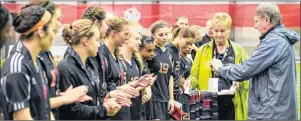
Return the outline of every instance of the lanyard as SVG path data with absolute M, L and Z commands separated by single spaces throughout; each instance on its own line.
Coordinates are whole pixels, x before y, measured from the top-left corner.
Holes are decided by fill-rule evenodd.
M 230 43 L 228 43 L 228 45 L 221 60 L 223 62 L 228 54 L 229 49 L 230 47 Z M 217 59 L 217 48 L 215 44 L 214 45 L 214 53 L 213 58 L 216 59 Z M 214 78 L 216 78 L 215 72 L 214 74 L 212 71 L 213 77 Z
M 122 65 L 122 60 L 117 58 L 117 56 L 115 62 L 117 63 L 118 67 L 117 67 L 120 73 L 119 78 L 119 84 L 117 84 L 117 86 L 121 86 L 121 85 L 125 84 L 125 80 L 126 82 L 125 77 L 125 69 L 123 63 Z
M 42 94 L 45 102 L 44 103 L 46 104 L 44 104 L 47 111 L 44 113 L 46 113 L 45 116 L 47 119 L 51 119 L 50 118 L 48 110 L 50 109 L 49 103 L 50 104 L 49 100 L 48 99 L 48 94 L 49 94 L 45 78 L 46 78 L 45 75 L 46 75 L 42 68 L 41 69 L 41 65 L 39 61 L 37 61 L 37 66 L 39 67 L 36 67 L 36 72 L 39 74 L 40 78 L 40 80 L 42 85 L 41 89 L 42 87 Z
M 224 53 L 223 57 L 221 61 L 223 62 L 225 59 L 228 53 L 230 46 L 229 47 L 230 43 L 229 43 Z M 216 59 L 217 59 L 217 48 L 214 44 L 214 54 L 213 58 Z

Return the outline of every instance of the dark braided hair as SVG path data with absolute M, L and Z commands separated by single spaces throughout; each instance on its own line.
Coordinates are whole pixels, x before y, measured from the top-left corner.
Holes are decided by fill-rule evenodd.
M 30 6 L 32 7 L 28 7 L 21 10 L 20 15 L 18 15 L 15 19 L 13 23 L 14 28 L 16 32 L 21 33 L 25 32 L 29 30 L 37 24 L 43 16 L 44 14 L 47 10 L 41 7 L 37 6 Z M 28 39 L 33 36 L 33 33 L 35 32 L 32 32 L 27 35 L 21 35 L 20 40 L 23 40 Z M 44 26 L 43 25 L 43 30 L 46 31 L 47 31 L 49 22 Z
M 44 0 L 46 1 L 35 1 L 28 4 L 27 4 L 21 8 L 21 10 L 28 7 L 33 6 L 39 6 L 44 8 L 48 11 L 53 15 L 54 15 L 56 10 L 58 7 L 58 5 L 54 3 L 49 0 Z
M 82 19 L 88 19 L 94 22 L 97 21 L 99 21 L 100 26 L 101 24 L 101 23 L 106 17 L 106 13 L 104 9 L 100 7 L 92 6 L 91 6 L 87 8 L 84 13 L 82 17 Z
M 1 30 L 6 26 L 10 19 L 12 20 L 11 16 L 8 10 L 3 6 L 2 5 L 0 2 L 0 30 Z
M 147 44 L 153 44 L 154 42 L 154 40 L 152 38 L 145 35 L 142 35 L 142 38 L 139 40 L 141 41 L 140 48 L 144 48 Z
M 10 27 L 13 20 L 11 15 L 8 10 L 1 5 L 1 2 L 0 5 L 0 50 L 6 42 L 7 40 L 10 36 L 9 34 L 5 34 L 4 33 L 4 32 L 7 33 L 8 30 L 9 32 L 10 28 L 9 30 L 7 29 Z M 3 33 L 5 35 L 2 35 Z

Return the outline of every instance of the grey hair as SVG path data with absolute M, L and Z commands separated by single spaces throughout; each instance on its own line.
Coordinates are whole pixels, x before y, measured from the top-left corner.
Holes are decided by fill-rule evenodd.
M 267 17 L 269 18 L 272 25 L 276 25 L 281 23 L 281 17 L 279 9 L 277 5 L 270 3 L 261 3 L 255 10 L 255 16 L 257 16 L 262 18 Z

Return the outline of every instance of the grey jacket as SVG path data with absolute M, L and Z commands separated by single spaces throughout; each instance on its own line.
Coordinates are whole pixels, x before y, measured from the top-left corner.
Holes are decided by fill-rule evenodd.
M 219 71 L 221 77 L 227 80 L 240 81 L 247 80 L 251 78 L 250 82 L 248 104 L 248 119 L 251 120 L 297 120 L 297 101 L 296 86 L 297 82 L 296 77 L 296 66 L 293 46 L 299 39 L 299 35 L 295 32 L 287 29 L 282 25 L 276 25 L 263 35 L 260 38 L 260 42 L 258 46 L 252 56 L 241 64 L 233 65 L 226 65 L 220 68 Z

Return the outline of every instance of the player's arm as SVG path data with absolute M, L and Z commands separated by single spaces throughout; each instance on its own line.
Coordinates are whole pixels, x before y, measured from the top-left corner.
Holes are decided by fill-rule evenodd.
M 13 120 L 33 120 L 33 119 L 30 112 L 30 106 L 29 102 L 31 91 L 30 92 L 31 85 L 31 81 L 29 77 L 29 76 L 24 73 L 18 72 L 14 73 L 11 73 L 1 78 L 1 83 L 2 83 L 4 87 L 2 88 L 7 92 L 5 95 L 8 100 L 8 113 L 12 113 L 13 115 Z
M 31 116 L 29 107 L 25 108 L 24 108 L 14 112 L 13 115 L 13 120 L 33 120 L 32 116 Z

